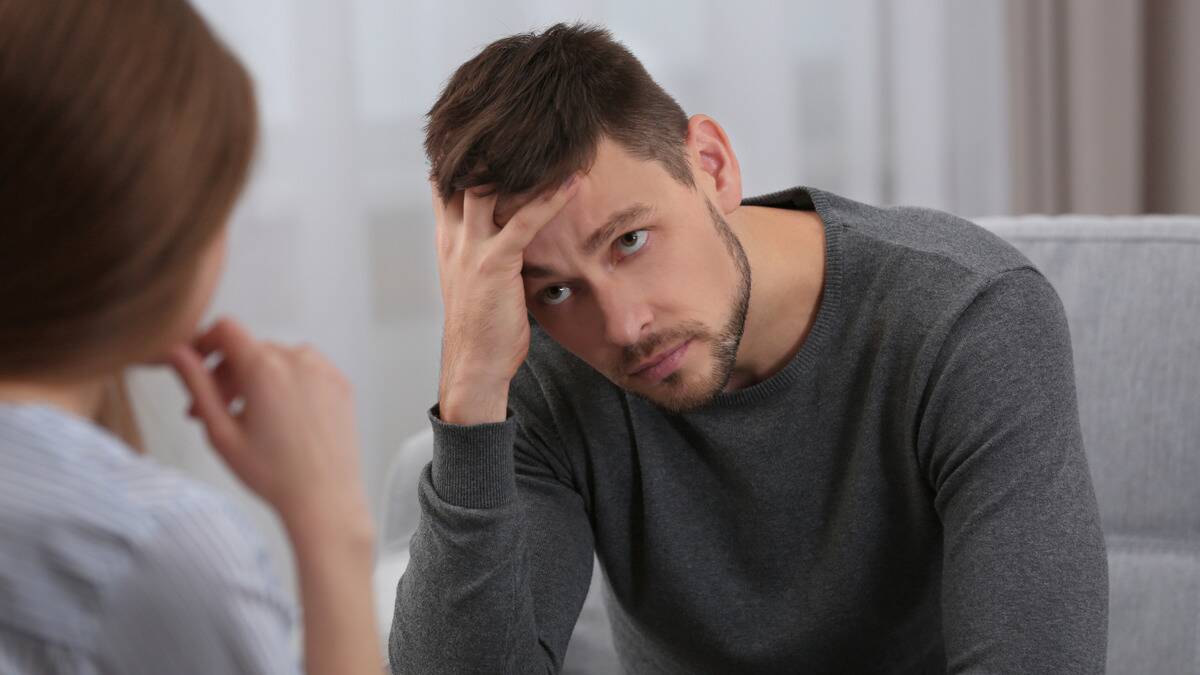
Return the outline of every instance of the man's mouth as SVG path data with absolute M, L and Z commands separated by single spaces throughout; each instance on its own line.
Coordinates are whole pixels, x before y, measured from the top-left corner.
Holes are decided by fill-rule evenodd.
M 678 369 L 693 339 L 690 338 L 672 348 L 663 351 L 643 361 L 629 371 L 629 376 L 651 383 L 658 383 Z

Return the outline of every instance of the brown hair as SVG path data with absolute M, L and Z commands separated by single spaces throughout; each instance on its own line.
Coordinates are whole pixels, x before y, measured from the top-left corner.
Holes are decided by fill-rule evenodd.
M 220 231 L 247 175 L 257 134 L 254 96 L 248 75 L 185 0 L 0 0 L 0 228 L 0 377 L 107 373 L 146 353 L 164 335 L 193 282 L 201 254 Z
M 520 34 L 497 40 L 459 67 L 428 114 L 425 149 L 431 164 L 431 177 L 443 199 L 469 187 L 488 186 L 505 196 L 543 190 L 563 181 L 573 172 L 589 168 L 601 137 L 611 138 L 639 159 L 658 161 L 676 180 L 691 187 L 694 183 L 685 149 L 688 119 L 679 104 L 651 78 L 639 61 L 607 31 L 595 26 L 558 24 L 541 33 Z

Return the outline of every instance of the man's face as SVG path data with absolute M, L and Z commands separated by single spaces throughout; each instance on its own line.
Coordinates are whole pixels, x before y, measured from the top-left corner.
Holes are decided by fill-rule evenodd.
M 577 195 L 538 235 L 525 251 L 523 275 L 528 310 L 553 339 L 618 385 L 671 410 L 682 411 L 703 405 L 724 388 L 734 363 L 749 301 L 750 271 L 740 244 L 704 191 L 680 184 L 659 163 L 636 159 L 615 143 L 604 139 L 599 146 L 595 164 L 580 180 Z M 517 205 L 501 201 L 496 216 L 500 223 Z

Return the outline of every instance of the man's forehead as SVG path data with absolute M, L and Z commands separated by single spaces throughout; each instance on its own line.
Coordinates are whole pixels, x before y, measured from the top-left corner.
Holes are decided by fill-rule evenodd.
M 542 230 L 551 229 L 563 232 L 562 224 L 569 223 L 571 232 L 593 226 L 607 217 L 609 205 L 597 194 L 596 185 L 588 185 L 586 174 L 581 176 L 581 185 L 575 194 Z M 503 195 L 498 198 L 494 212 L 493 220 L 501 228 L 524 207 L 535 200 L 550 196 L 550 190 L 516 195 Z
M 572 218 L 599 224 L 616 212 L 634 201 L 647 201 L 655 186 L 666 180 L 671 180 L 659 162 L 633 156 L 619 144 L 604 137 L 598 144 L 594 161 L 586 168 L 579 171 L 580 189 L 564 211 L 570 213 Z M 499 195 L 493 219 L 499 225 L 505 224 L 519 209 L 533 200 L 557 188 L 552 184 L 549 188 L 537 189 L 514 195 Z
M 575 222 L 585 223 L 607 216 L 599 212 L 606 207 L 592 199 L 593 195 L 585 195 L 586 190 L 580 189 L 572 199 L 564 207 L 556 219 L 561 221 L 564 216 Z M 550 195 L 550 191 L 524 193 L 517 195 L 501 195 L 497 200 L 493 216 L 493 220 L 497 225 L 502 227 L 518 212 L 525 206 L 535 200 Z

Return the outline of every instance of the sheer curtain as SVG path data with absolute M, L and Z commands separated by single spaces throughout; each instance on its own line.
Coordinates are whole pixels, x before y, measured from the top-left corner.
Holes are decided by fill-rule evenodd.
M 638 56 L 689 113 L 709 113 L 725 126 L 739 155 L 749 195 L 805 183 L 876 203 L 913 203 L 973 215 L 1006 213 L 1010 188 L 1002 0 L 959 4 L 944 0 L 915 0 L 901 4 L 880 0 L 764 2 L 606 0 L 478 2 L 435 0 L 196 0 L 196 4 L 247 63 L 259 84 L 264 136 L 256 173 L 232 224 L 231 257 L 214 313 L 233 313 L 267 338 L 311 342 L 332 356 L 357 386 L 365 453 L 364 470 L 371 493 L 377 498 L 386 462 L 407 435 L 426 427 L 425 411 L 435 400 L 441 321 L 422 136 L 423 115 L 454 68 L 494 38 L 563 21 L 585 20 L 605 25 Z M 185 396 L 168 373 L 145 371 L 133 376 L 134 397 L 147 444 L 159 458 L 226 490 L 244 505 L 267 538 L 284 582 L 293 584 L 290 553 L 273 517 L 244 493 L 204 447 L 198 430 L 184 419 Z

